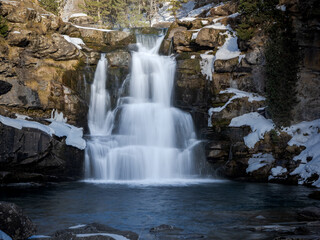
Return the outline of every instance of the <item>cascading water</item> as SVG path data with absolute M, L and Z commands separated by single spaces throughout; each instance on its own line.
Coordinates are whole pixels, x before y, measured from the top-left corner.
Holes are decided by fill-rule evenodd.
M 194 177 L 197 173 L 193 157 L 193 151 L 196 141 L 192 119 L 190 115 L 178 109 L 171 106 L 172 94 L 176 64 L 173 57 L 161 56 L 157 54 L 161 44 L 163 37 L 148 35 L 137 35 L 138 51 L 132 53 L 132 65 L 130 77 L 130 96 L 118 100 L 118 107 L 111 111 L 109 95 L 106 89 L 107 61 L 103 54 L 97 66 L 94 81 L 91 88 L 91 98 L 89 114 L 89 127 L 91 136 L 87 143 L 86 156 L 86 177 L 90 179 L 108 181 L 117 181 L 140 180 L 155 182 L 182 179 L 189 179 Z

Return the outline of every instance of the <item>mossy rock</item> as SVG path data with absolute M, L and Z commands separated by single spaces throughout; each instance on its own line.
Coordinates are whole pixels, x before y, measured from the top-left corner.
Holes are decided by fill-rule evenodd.
M 177 71 L 181 73 L 193 74 L 197 74 L 201 72 L 200 64 L 199 59 L 186 59 L 182 60 L 179 60 L 177 65 Z

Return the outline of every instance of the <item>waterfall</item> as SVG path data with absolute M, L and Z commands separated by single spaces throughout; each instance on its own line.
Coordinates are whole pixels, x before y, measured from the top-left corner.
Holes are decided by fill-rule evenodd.
M 171 104 L 176 64 L 175 59 L 169 56 L 160 56 L 158 53 L 163 37 L 152 35 L 137 35 L 138 51 L 132 53 L 132 62 L 131 71 L 129 75 L 130 91 L 129 96 L 118 99 L 118 105 L 114 110 L 110 109 L 110 98 L 106 89 L 107 75 L 107 60 L 103 53 L 96 69 L 94 81 L 91 87 L 91 98 L 88 118 L 89 122 L 90 136 L 87 142 L 86 157 L 86 178 L 105 181 L 130 181 L 134 180 L 156 182 L 194 178 L 197 173 L 194 158 L 194 147 L 198 141 L 196 140 L 192 118 L 189 114 L 175 108 Z

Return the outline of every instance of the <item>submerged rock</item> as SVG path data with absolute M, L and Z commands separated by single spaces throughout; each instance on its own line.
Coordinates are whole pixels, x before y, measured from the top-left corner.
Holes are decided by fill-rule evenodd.
M 29 218 L 23 214 L 22 209 L 20 208 L 16 205 L 12 203 L 2 202 L 0 202 L 0 230 L 7 234 L 9 236 L 14 240 L 22 240 L 27 238 L 31 236 L 36 233 L 36 228 L 35 226 Z
M 139 239 L 139 235 L 133 232 L 129 231 L 122 231 L 102 224 L 96 223 L 90 223 L 92 224 L 74 226 L 64 230 L 60 230 L 55 233 L 51 239 L 58 240 L 67 240 L 72 239 L 76 240 L 80 239 L 93 240 L 112 240 L 116 239 L 129 240 L 137 240 Z
M 312 199 L 320 200 L 320 191 L 314 191 L 307 196 Z
M 298 212 L 298 218 L 299 220 L 312 221 L 319 221 L 320 219 L 320 208 L 316 207 L 308 207 L 304 208 Z
M 152 233 L 166 232 L 171 231 L 181 231 L 183 230 L 174 226 L 165 224 L 162 224 L 156 227 L 151 228 L 149 231 Z

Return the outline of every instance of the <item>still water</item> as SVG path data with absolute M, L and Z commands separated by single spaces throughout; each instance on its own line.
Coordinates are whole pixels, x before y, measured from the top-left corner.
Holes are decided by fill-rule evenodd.
M 51 234 L 57 230 L 80 224 L 96 222 L 108 225 L 117 229 L 134 231 L 140 235 L 140 239 L 163 239 L 148 232 L 150 228 L 163 224 L 173 225 L 184 230 L 171 238 L 194 239 L 203 238 L 210 239 L 270 239 L 268 233 L 255 232 L 249 231 L 248 227 L 296 221 L 294 211 L 307 206 L 320 206 L 318 202 L 307 197 L 312 189 L 298 186 L 288 186 L 273 184 L 261 184 L 243 183 L 228 181 L 214 181 L 199 183 L 180 183 L 175 185 L 103 184 L 99 184 L 83 182 L 67 183 L 42 187 L 25 187 L 1 189 L 0 194 L 0 200 L 14 202 L 23 208 L 25 212 L 38 226 L 38 234 Z

